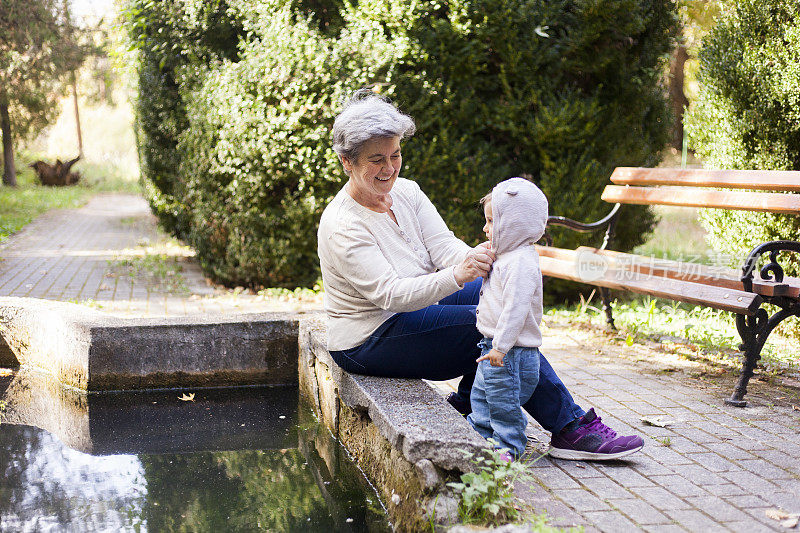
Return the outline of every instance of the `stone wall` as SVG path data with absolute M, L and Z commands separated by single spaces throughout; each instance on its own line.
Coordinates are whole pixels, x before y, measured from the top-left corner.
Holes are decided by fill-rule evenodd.
M 446 526 L 457 522 L 457 504 L 446 484 L 473 467 L 461 450 L 477 453 L 487 444 L 451 406 L 429 385 L 422 380 L 379 378 L 349 374 L 339 369 L 325 348 L 326 341 L 324 324 L 318 319 L 307 319 L 300 322 L 299 349 L 299 378 L 301 391 L 314 405 L 319 417 L 349 452 L 378 490 L 387 506 L 395 528 L 401 531 L 430 530 L 431 522 Z
M 266 313 L 217 317 L 189 317 L 154 319 L 120 319 L 74 304 L 35 299 L 0 297 L 0 366 L 22 366 L 44 370 L 65 385 L 88 391 L 257 384 L 287 384 L 296 382 L 298 315 L 291 313 Z

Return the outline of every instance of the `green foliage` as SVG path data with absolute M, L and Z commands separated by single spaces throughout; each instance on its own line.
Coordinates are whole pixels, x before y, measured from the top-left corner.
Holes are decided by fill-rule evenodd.
M 362 85 L 380 73 L 376 72 L 386 61 L 387 45 L 382 45 L 379 32 L 361 27 L 356 32 L 344 31 L 337 40 L 326 39 L 305 21 L 293 22 L 294 16 L 287 6 L 264 13 L 249 13 L 251 41 L 242 45 L 238 62 L 223 62 L 203 75 L 204 83 L 188 96 L 187 115 L 191 127 L 183 133 L 179 147 L 184 155 L 181 174 L 186 183 L 187 201 L 192 207 L 192 222 L 188 237 L 207 273 L 229 285 L 312 286 L 319 276 L 315 229 L 324 206 L 341 186 L 341 166 L 327 139 L 339 102 L 350 90 L 350 84 Z
M 315 231 L 321 211 L 345 179 L 328 137 L 342 98 L 356 88 L 372 84 L 417 120 L 419 132 L 404 145 L 405 175 L 419 182 L 455 233 L 473 244 L 481 238 L 481 215 L 476 201 L 500 180 L 515 175 L 530 175 L 551 199 L 551 213 L 587 221 L 603 217 L 611 208 L 598 198 L 615 165 L 655 165 L 669 124 L 660 77 L 663 57 L 672 44 L 676 18 L 673 0 L 557 0 L 457 0 L 451 3 L 365 0 L 354 5 L 337 1 L 231 0 L 208 7 L 198 0 L 180 1 L 129 0 L 128 21 L 140 58 L 140 98 L 138 112 L 142 166 L 150 201 L 166 228 L 189 240 L 209 276 L 230 286 L 311 286 L 318 277 Z M 653 215 L 644 208 L 626 208 L 618 228 L 618 241 L 623 249 L 636 245 L 653 224 Z M 234 30 L 208 44 L 202 40 L 215 26 L 189 23 L 189 12 L 212 10 Z M 558 245 L 571 246 L 586 242 L 568 233 L 556 235 Z M 194 39 L 185 39 L 185 28 L 193 28 Z
M 700 56 L 700 97 L 694 110 L 688 115 L 687 127 L 693 147 L 709 168 L 800 170 L 800 4 L 778 0 L 741 0 L 725 6 L 717 24 L 705 40 Z M 745 254 L 755 245 L 770 240 L 800 238 L 800 216 L 707 210 L 701 213 L 701 219 L 709 234 L 711 247 L 720 252 L 734 255 L 731 262 L 739 267 Z M 796 266 L 789 271 L 798 272 Z
M 471 453 L 463 452 L 475 466 L 475 471 L 462 474 L 458 483 L 451 482 L 446 484 L 460 494 L 459 512 L 464 523 L 478 523 L 488 525 L 505 523 L 516 520 L 519 515 L 513 490 L 515 481 L 529 477 L 526 471 L 527 465 L 520 461 L 506 461 L 501 458 L 502 453 L 508 450 L 498 450 L 491 447 L 484 449 L 482 454 L 474 457 Z
M 185 112 L 185 106 L 180 89 L 196 83 L 195 72 L 207 64 L 236 56 L 241 25 L 229 13 L 226 4 L 220 0 L 207 1 L 201 0 L 127 0 L 122 9 L 122 16 L 128 30 L 131 48 L 138 51 L 139 91 L 136 107 L 136 125 L 143 187 L 153 210 L 166 230 L 182 236 L 189 231 L 189 209 L 184 203 L 185 188 L 179 172 L 181 157 L 177 149 L 179 135 L 189 127 Z
M 0 105 L 8 105 L 11 119 L 11 131 L 13 139 L 24 139 L 37 132 L 55 118 L 58 111 L 57 104 L 64 88 L 64 76 L 80 66 L 88 50 L 78 43 L 74 34 L 76 30 L 70 23 L 62 2 L 54 0 L 4 0 L 0 6 Z
M 530 175 L 550 199 L 550 212 L 583 221 L 598 220 L 612 207 L 599 199 L 613 167 L 623 165 L 654 166 L 667 137 L 668 117 L 660 80 L 663 55 L 670 49 L 675 29 L 675 5 L 670 1 L 606 1 L 458 0 L 445 5 L 437 2 L 408 3 L 396 0 L 384 8 L 384 0 L 360 1 L 358 16 L 384 25 L 394 41 L 402 43 L 388 93 L 418 121 L 418 132 L 405 146 L 406 175 L 418 181 L 455 233 L 473 244 L 482 238 L 477 201 L 498 182 L 511 176 Z M 625 208 L 617 231 L 619 246 L 625 250 L 641 242 L 641 235 L 651 229 L 654 219 L 646 208 Z M 570 247 L 587 241 L 573 232 L 556 232 L 556 245 Z
M 736 328 L 734 315 L 728 312 L 707 307 L 645 297 L 623 301 L 615 300 L 612 304 L 615 323 L 622 333 L 617 337 L 631 347 L 636 342 L 647 340 L 664 344 L 676 343 L 685 345 L 696 356 L 712 362 L 738 368 L 740 356 L 738 348 L 742 340 Z M 779 335 L 785 328 L 779 328 L 769 338 L 762 351 L 762 363 L 766 368 L 793 369 L 800 367 L 800 343 L 797 339 L 783 338 Z M 545 318 L 559 319 L 564 318 L 572 322 L 589 322 L 601 328 L 605 325 L 605 314 L 597 307 L 586 305 L 580 306 L 549 308 Z

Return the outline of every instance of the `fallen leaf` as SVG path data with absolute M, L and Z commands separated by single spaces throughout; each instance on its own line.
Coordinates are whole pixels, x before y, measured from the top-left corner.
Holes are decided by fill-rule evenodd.
M 800 515 L 796 515 L 790 514 L 786 512 L 776 508 L 772 508 L 765 511 L 767 517 L 777 521 L 781 521 L 800 517 Z
M 792 409 L 798 411 L 800 411 L 800 407 L 796 405 L 792 404 Z
M 800 521 L 800 518 L 796 517 L 794 517 L 781 521 L 780 525 L 785 528 L 788 529 L 792 529 L 796 527 Z
M 765 509 L 765 515 L 769 518 L 775 520 L 782 520 L 788 518 L 788 515 L 782 511 L 778 509 Z
M 4 368 L 0 368 L 0 377 L 5 377 L 13 375 L 13 370 L 11 369 Z
M 184 393 L 183 395 L 179 397 L 180 400 L 185 401 L 194 401 L 195 393 L 187 393 L 189 394 Z
M 647 425 L 664 428 L 676 422 L 672 420 L 666 420 L 659 416 L 660 417 L 642 417 L 640 420 Z

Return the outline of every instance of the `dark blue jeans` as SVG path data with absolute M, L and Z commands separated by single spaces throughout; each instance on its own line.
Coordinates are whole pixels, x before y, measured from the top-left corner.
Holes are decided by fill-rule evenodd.
M 372 376 L 437 380 L 446 380 L 462 376 L 457 393 L 468 400 L 477 368 L 476 360 L 480 355 L 479 342 L 483 337 L 476 328 L 476 311 L 481 283 L 480 278 L 437 303 L 417 311 L 398 313 L 387 320 L 360 346 L 347 350 L 330 352 L 334 361 L 347 372 Z M 566 424 L 586 414 L 574 401 L 571 395 L 542 354 L 539 366 L 539 382 L 531 397 L 522 407 L 546 430 L 557 434 Z

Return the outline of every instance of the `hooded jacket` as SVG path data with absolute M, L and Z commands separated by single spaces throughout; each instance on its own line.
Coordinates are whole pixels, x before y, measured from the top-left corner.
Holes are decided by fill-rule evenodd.
M 484 336 L 492 339 L 493 347 L 503 353 L 507 353 L 514 346 L 541 347 L 542 338 L 539 326 L 542 316 L 542 277 L 539 265 L 539 258 L 534 245 L 544 234 L 548 216 L 548 202 L 541 190 L 532 183 L 522 178 L 511 178 L 499 184 L 493 189 L 491 199 L 493 224 L 491 240 L 496 257 L 490 275 L 483 285 L 477 311 L 477 327 Z

